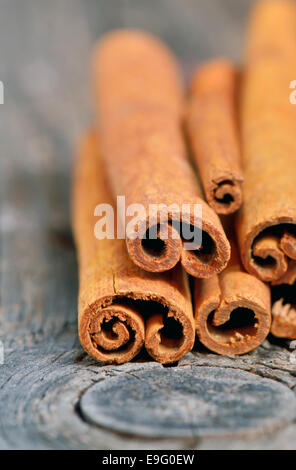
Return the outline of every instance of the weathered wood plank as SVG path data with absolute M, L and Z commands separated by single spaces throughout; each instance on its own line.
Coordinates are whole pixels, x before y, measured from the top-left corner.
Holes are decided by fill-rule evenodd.
M 140 370 L 130 370 L 124 375 L 96 383 L 84 393 L 80 401 L 80 409 L 83 417 L 91 423 L 128 434 L 149 437 L 213 437 L 234 436 L 247 437 L 267 433 L 291 423 L 296 415 L 296 397 L 291 390 L 273 380 L 264 379 L 244 371 L 231 368 L 197 366 L 192 366 L 161 369 L 157 368 Z
M 112 378 L 121 378 L 137 374 L 162 370 L 163 366 L 151 362 L 127 364 L 119 367 L 99 366 L 83 354 L 79 347 L 73 344 L 73 331 L 52 339 L 47 339 L 42 345 L 38 344 L 30 347 L 20 347 L 16 350 L 8 351 L 4 366 L 1 366 L 0 391 L 1 403 L 6 403 L 1 408 L 0 437 L 4 440 L 6 447 L 37 448 L 79 449 L 88 448 L 129 448 L 155 449 L 170 448 L 206 448 L 214 445 L 232 448 L 237 447 L 258 448 L 262 445 L 289 448 L 295 448 L 295 416 L 291 413 L 289 427 L 277 413 L 282 415 L 289 411 L 285 407 L 287 403 L 277 403 L 276 413 L 271 410 L 276 431 L 257 434 L 262 428 L 258 426 L 239 439 L 236 433 L 227 436 L 218 429 L 216 439 L 208 438 L 206 433 L 196 436 L 165 439 L 152 439 L 148 437 L 138 437 L 110 431 L 94 424 L 96 417 L 95 413 L 91 424 L 86 416 L 84 399 L 91 387 L 100 385 L 102 380 L 107 382 Z M 266 350 L 262 347 L 258 351 L 236 359 L 219 357 L 215 355 L 195 352 L 187 355 L 179 364 L 175 371 L 185 370 L 187 374 L 191 367 L 195 374 L 201 374 L 210 367 L 214 367 L 212 371 L 219 369 L 227 377 L 227 371 L 236 371 L 237 376 L 244 379 L 243 369 L 252 372 L 253 384 L 260 384 L 261 377 L 268 377 L 271 387 L 278 382 L 285 384 L 286 388 L 292 390 L 296 385 L 295 369 L 281 371 L 283 363 L 289 369 L 289 352 L 279 347 Z M 205 426 L 210 426 L 212 418 L 205 413 L 203 417 Z M 114 401 L 110 406 L 110 414 L 116 413 L 118 403 Z M 179 426 L 185 426 L 187 418 L 179 414 Z M 172 418 L 176 417 L 174 409 L 166 410 Z M 195 400 L 194 390 L 191 391 L 191 400 Z M 255 399 L 251 392 L 250 401 Z M 284 435 L 287 439 L 284 443 Z

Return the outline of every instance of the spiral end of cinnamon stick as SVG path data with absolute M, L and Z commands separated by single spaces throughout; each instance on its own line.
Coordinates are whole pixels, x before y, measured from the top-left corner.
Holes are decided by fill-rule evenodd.
M 204 285 L 196 284 L 195 294 L 196 304 L 196 331 L 201 343 L 210 350 L 219 354 L 236 355 L 247 353 L 260 345 L 269 334 L 271 318 L 270 311 L 270 297 L 268 287 L 260 281 L 245 273 L 239 272 L 227 273 L 227 278 L 219 280 L 217 276 L 209 280 L 201 281 Z
M 296 226 L 295 221 L 290 221 L 294 223 L 280 223 L 269 226 L 265 224 L 256 236 L 258 230 L 254 229 L 249 235 L 241 249 L 242 259 L 245 267 L 250 273 L 255 275 L 260 279 L 266 282 L 275 282 L 285 277 L 289 272 L 291 261 L 296 260 Z M 288 221 L 284 218 L 283 222 Z
M 204 218 L 202 227 L 203 227 L 201 238 L 201 244 L 197 249 L 187 250 L 183 249 L 181 255 L 181 262 L 185 270 L 194 277 L 199 278 L 209 278 L 214 275 L 221 272 L 226 267 L 230 257 L 231 251 L 229 242 L 222 228 L 221 230 L 218 224 L 211 224 L 208 218 Z
M 97 361 L 107 364 L 121 364 L 129 361 L 139 353 L 144 344 L 145 334 L 145 330 L 144 321 L 141 315 L 131 306 L 114 303 L 108 306 L 104 307 L 93 305 L 87 308 L 83 315 L 79 325 L 79 334 L 81 343 L 85 350 Z
M 242 203 L 242 189 L 241 187 L 242 179 L 238 179 L 233 175 L 229 179 L 229 175 L 225 175 L 225 178 L 222 177 L 219 183 L 212 183 L 212 188 L 208 191 L 207 198 L 209 204 L 218 214 L 227 215 L 231 214 L 237 211 L 240 207 Z
M 267 314 L 263 311 L 255 304 L 240 302 L 234 302 L 226 306 L 222 304 L 216 310 L 212 311 L 205 310 L 200 312 L 196 324 L 197 334 L 201 342 L 210 350 L 219 354 L 237 355 L 246 353 L 256 348 L 262 343 L 269 333 L 269 326 L 266 321 Z
M 131 258 L 138 266 L 147 271 L 156 272 L 163 272 L 172 269 L 180 259 L 182 248 L 182 241 L 177 230 L 173 228 L 170 224 L 159 224 L 153 227 L 156 236 L 150 236 L 148 227 L 146 231 L 146 222 L 143 222 L 143 226 L 142 235 L 134 239 L 127 237 L 126 241 L 128 252 Z M 150 235 L 152 231 L 150 226 Z
M 193 348 L 195 336 L 195 332 L 193 319 L 180 312 L 176 312 L 168 311 L 167 313 L 151 315 L 147 320 L 145 346 L 148 353 L 157 361 L 164 364 L 173 363 L 177 361 L 185 354 Z
M 203 214 L 202 218 L 196 222 L 197 226 L 195 226 L 192 218 L 189 213 L 182 213 L 182 220 L 188 221 L 183 224 L 179 225 L 180 217 L 176 221 L 171 214 L 169 223 L 155 225 L 153 232 L 157 233 L 154 238 L 149 238 L 151 227 L 147 228 L 148 221 L 142 221 L 142 229 L 138 229 L 140 235 L 135 238 L 127 237 L 126 242 L 129 255 L 136 265 L 147 271 L 156 272 L 162 272 L 171 269 L 180 261 L 187 273 L 195 277 L 202 278 L 207 278 L 222 271 L 228 263 L 230 256 L 230 245 L 216 214 L 203 202 Z M 199 243 L 194 243 L 194 235 L 191 241 L 189 233 L 199 233 L 198 239 Z M 186 238 L 181 237 L 186 232 Z M 188 234 L 184 226 L 188 229 Z

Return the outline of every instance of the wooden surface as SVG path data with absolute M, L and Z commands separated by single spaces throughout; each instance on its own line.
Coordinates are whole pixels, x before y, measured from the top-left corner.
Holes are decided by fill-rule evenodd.
M 252 448 L 296 448 L 296 357 L 286 343 L 271 344 L 268 340 L 256 351 L 240 358 L 220 357 L 197 348 L 181 360 L 175 368 L 167 368 L 143 359 L 118 367 L 102 367 L 85 355 L 77 340 L 77 268 L 69 221 L 69 198 L 73 149 L 79 134 L 91 120 L 89 73 L 89 55 L 94 40 L 106 31 L 118 27 L 134 26 L 147 29 L 163 37 L 176 51 L 187 75 L 196 62 L 219 54 L 238 59 L 241 50 L 243 28 L 249 1 L 239 0 L 132 0 L 0 0 L 0 78 L 4 83 L 5 104 L 0 106 L 1 159 L 0 164 L 1 307 L 0 316 L 0 338 L 4 344 L 4 364 L 0 366 L 0 448 L 70 449 L 127 448 L 159 449 Z M 149 422 L 149 409 L 158 419 Z M 144 399 L 140 402 L 137 398 L 139 391 Z

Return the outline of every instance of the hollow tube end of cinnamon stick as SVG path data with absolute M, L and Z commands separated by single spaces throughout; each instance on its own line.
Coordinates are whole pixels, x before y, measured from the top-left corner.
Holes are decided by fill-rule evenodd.
M 296 243 L 295 234 L 296 218 L 280 215 L 272 220 L 265 220 L 257 226 L 252 227 L 249 233 L 242 233 L 240 223 L 242 222 L 238 219 L 237 228 L 237 232 L 240 239 L 240 250 L 243 264 L 246 270 L 260 279 L 265 282 L 280 283 L 291 282 L 287 279 L 295 277 L 295 247 Z
M 165 315 L 161 314 L 152 314 L 148 319 L 146 323 L 146 331 L 145 346 L 148 353 L 152 357 L 157 361 L 163 364 L 168 364 L 177 362 L 184 355 L 191 350 L 194 344 L 195 335 L 195 331 L 193 319 L 190 315 L 186 315 L 180 311 L 178 312 L 169 312 Z
M 142 235 L 134 238 L 127 237 L 126 242 L 129 255 L 135 264 L 147 271 L 156 272 L 163 272 L 171 269 L 180 261 L 186 272 L 194 277 L 205 278 L 209 277 L 223 270 L 226 266 L 230 258 L 231 248 L 217 215 L 203 201 L 203 215 L 200 220 L 194 220 L 198 226 L 190 223 L 191 218 L 190 213 L 182 214 L 182 217 L 187 221 L 186 226 L 189 225 L 193 231 L 200 232 L 201 238 L 201 244 L 197 246 L 193 243 L 182 238 L 183 229 L 181 224 L 178 230 L 170 223 L 164 226 L 158 227 L 156 231 L 157 237 L 151 239 L 146 228 L 146 221 L 142 221 L 143 228 Z
M 177 264 L 180 259 L 182 247 L 182 242 L 179 233 L 170 224 L 162 225 L 155 224 L 155 227 L 147 227 L 146 223 L 143 219 L 142 224 L 138 222 L 138 229 L 141 233 L 136 238 L 127 237 L 126 240 L 127 249 L 130 256 L 134 263 L 142 269 L 152 272 L 163 272 L 171 269 Z M 153 235 L 149 234 L 149 229 L 154 231 Z M 141 229 L 141 224 L 143 227 L 142 232 Z
M 271 319 L 270 308 L 270 295 L 268 287 L 260 281 L 246 273 L 233 273 L 229 275 L 233 277 L 228 280 L 233 287 L 228 288 L 229 292 L 225 295 L 221 287 L 218 275 L 208 280 L 195 281 L 195 315 L 197 335 L 201 343 L 210 350 L 219 354 L 234 355 L 240 355 L 251 351 L 259 346 L 267 336 L 270 330 Z
M 203 215 L 201 223 L 202 228 L 201 241 L 201 245 L 197 248 L 192 250 L 188 249 L 183 249 L 181 255 L 181 262 L 186 272 L 196 278 L 209 278 L 219 273 L 225 269 L 230 259 L 231 253 L 231 246 L 218 217 L 210 207 L 206 203 L 203 206 Z

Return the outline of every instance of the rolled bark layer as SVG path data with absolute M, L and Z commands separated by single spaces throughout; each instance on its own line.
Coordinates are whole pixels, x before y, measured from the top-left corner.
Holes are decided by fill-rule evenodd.
M 271 321 L 270 304 L 270 292 L 268 286 L 258 279 L 244 271 L 240 264 L 237 249 L 233 240 L 231 246 L 232 253 L 230 263 L 223 272 L 209 279 L 195 280 L 195 315 L 197 335 L 202 344 L 212 351 L 221 354 L 233 355 L 247 353 L 260 345 L 269 333 Z
M 243 184 L 244 203 L 237 220 L 237 233 L 242 259 L 246 270 L 263 280 L 274 282 L 284 277 L 289 272 L 291 260 L 296 260 L 296 195 L 295 186 L 296 164 L 296 107 L 291 104 L 289 98 L 289 86 L 296 73 L 296 3 L 288 0 L 260 1 L 255 8 L 250 23 L 247 48 L 247 57 L 242 88 L 241 119 L 243 164 L 245 180 Z
M 113 202 L 98 149 L 98 139 L 95 132 L 89 132 L 81 142 L 76 163 L 73 194 L 73 225 L 78 254 L 79 268 L 79 314 L 78 321 L 80 341 L 85 350 L 96 360 L 104 363 L 117 364 L 128 361 L 138 354 L 144 344 L 152 357 L 163 363 L 175 362 L 193 347 L 195 334 L 193 316 L 187 277 L 180 265 L 168 273 L 152 274 L 139 269 L 130 259 L 127 253 L 124 240 L 107 238 L 97 240 L 94 230 L 97 219 L 94 215 L 95 207 L 99 204 L 107 204 L 112 208 Z
M 272 308 L 272 320 L 271 333 L 276 337 L 292 339 L 296 339 L 296 296 L 295 294 L 296 288 L 295 284 L 293 287 L 294 297 L 293 301 L 289 299 L 290 300 L 285 300 L 286 295 L 283 293 L 281 298 L 274 302 Z M 287 288 L 291 286 L 283 285 Z
M 242 202 L 242 195 L 241 184 L 243 180 L 238 134 L 236 100 L 237 96 L 237 71 L 231 63 L 221 59 L 210 62 L 198 68 L 193 77 L 191 84 L 191 90 L 187 115 L 187 128 L 192 148 L 193 158 L 198 168 L 207 201 L 212 208 L 219 214 L 229 214 L 238 210 Z
M 134 263 L 148 271 L 159 272 L 171 269 L 180 260 L 187 272 L 197 277 L 208 277 L 224 268 L 230 256 L 230 247 L 218 217 L 203 199 L 201 189 L 186 157 L 186 151 L 181 129 L 181 123 L 183 111 L 183 99 L 178 67 L 174 58 L 168 49 L 158 40 L 147 34 L 134 31 L 119 31 L 108 35 L 98 46 L 94 55 L 94 79 L 98 125 L 102 138 L 103 156 L 112 191 L 114 196 L 125 195 L 127 207 L 133 204 L 141 204 L 144 209 L 137 222 L 137 237 L 133 238 L 128 234 L 126 241 L 129 254 Z M 202 243 L 190 249 L 185 249 L 183 228 L 187 226 L 198 231 L 202 229 Z M 149 207 L 158 206 L 155 220 L 149 220 Z M 194 205 L 200 205 L 203 214 L 194 217 Z M 152 237 L 151 230 L 155 230 L 156 235 Z M 182 224 L 177 225 L 181 218 Z
M 296 339 L 296 262 L 292 261 L 289 265 L 288 270 L 284 277 L 277 281 L 271 286 L 272 300 L 272 320 L 271 333 L 275 336 L 283 338 Z

